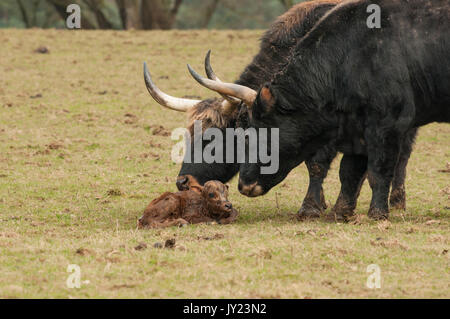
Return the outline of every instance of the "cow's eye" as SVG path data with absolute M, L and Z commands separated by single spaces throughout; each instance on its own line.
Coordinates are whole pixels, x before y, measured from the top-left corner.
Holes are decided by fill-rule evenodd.
M 209 197 L 212 198 L 216 197 L 215 196 L 215 194 L 213 193 L 209 193 Z

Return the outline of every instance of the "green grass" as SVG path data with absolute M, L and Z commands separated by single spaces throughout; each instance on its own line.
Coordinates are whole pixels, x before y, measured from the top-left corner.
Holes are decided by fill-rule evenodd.
M 449 255 L 450 189 L 449 174 L 441 172 L 450 160 L 450 126 L 435 124 L 422 128 L 408 168 L 407 187 L 407 211 L 391 211 L 391 222 L 373 222 L 366 217 L 371 193 L 366 182 L 357 208 L 358 222 L 351 224 L 334 224 L 323 221 L 298 222 L 294 218 L 308 186 L 307 172 L 303 164 L 294 170 L 284 182 L 263 198 L 251 199 L 238 195 L 236 180 L 231 183 L 231 200 L 241 213 L 234 225 L 200 225 L 159 230 L 136 230 L 136 221 L 148 203 L 164 191 L 175 191 L 175 180 L 180 166 L 170 161 L 170 150 L 175 143 L 168 136 L 152 135 L 154 125 L 162 125 L 168 131 L 185 126 L 185 114 L 166 111 L 150 98 L 143 83 L 142 62 L 147 61 L 157 84 L 171 95 L 213 97 L 212 93 L 198 86 L 188 74 L 185 66 L 187 62 L 200 71 L 207 49 L 213 48 L 213 64 L 221 79 L 234 80 L 256 52 L 261 31 L 129 32 L 93 32 L 0 30 L 0 91 L 0 298 L 145 298 L 158 297 L 181 298 L 253 298 L 268 297 L 319 298 L 450 297 Z M 338 164 L 336 159 L 325 184 L 325 194 L 330 207 L 339 192 Z M 68 289 L 66 285 L 68 264 L 78 264 L 81 268 L 82 281 L 89 280 L 81 289 Z M 382 288 L 374 290 L 366 288 L 367 268 L 372 263 L 381 267 Z M 174 250 L 153 248 L 153 244 L 170 238 L 176 238 L 177 246 Z M 50 54 L 37 54 L 32 51 L 42 45 L 48 46 Z M 143 241 L 149 248 L 139 251 L 134 248 Z M 222 233 L 223 237 L 213 240 L 201 239 Z

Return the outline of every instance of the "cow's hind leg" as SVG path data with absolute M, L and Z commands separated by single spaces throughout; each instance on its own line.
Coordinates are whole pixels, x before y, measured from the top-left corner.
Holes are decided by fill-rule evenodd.
M 390 206 L 393 208 L 406 210 L 406 196 L 405 187 L 406 169 L 412 150 L 417 133 L 418 129 L 414 129 L 408 132 L 402 146 L 398 162 L 395 169 L 394 176 L 392 183 L 392 187 L 390 197 Z
M 344 221 L 346 222 L 354 215 L 354 211 L 356 207 L 360 191 L 366 176 L 367 166 L 367 157 L 358 155 L 344 155 L 341 161 L 339 174 L 341 183 L 341 189 L 337 201 L 328 218 L 334 221 Z
M 321 160 L 313 159 L 305 162 L 309 173 L 309 183 L 308 190 L 301 208 L 298 213 L 298 219 L 318 218 L 324 211 L 327 207 L 323 190 L 322 184 L 327 175 L 330 166 L 332 161 L 336 155 L 336 151 L 325 156 Z

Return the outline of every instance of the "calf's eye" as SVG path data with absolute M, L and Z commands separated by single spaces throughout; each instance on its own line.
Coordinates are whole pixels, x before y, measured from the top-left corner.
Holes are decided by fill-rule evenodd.
M 209 197 L 212 198 L 216 195 L 213 193 L 209 193 Z

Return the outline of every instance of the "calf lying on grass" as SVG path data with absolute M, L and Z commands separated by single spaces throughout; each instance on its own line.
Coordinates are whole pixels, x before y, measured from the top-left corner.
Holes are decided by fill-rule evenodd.
M 211 181 L 202 186 L 191 186 L 189 190 L 175 193 L 166 192 L 158 198 L 152 201 L 145 210 L 143 215 L 138 221 L 138 228 L 159 228 L 209 222 L 216 222 L 220 224 L 229 224 L 236 220 L 238 213 L 232 206 L 228 199 L 228 186 L 218 181 Z

